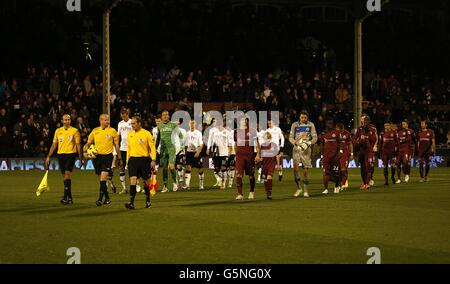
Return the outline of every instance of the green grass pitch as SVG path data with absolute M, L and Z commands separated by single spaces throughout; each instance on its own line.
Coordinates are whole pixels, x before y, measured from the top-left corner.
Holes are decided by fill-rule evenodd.
M 450 168 L 431 169 L 429 183 L 418 183 L 418 171 L 413 171 L 410 183 L 383 187 L 382 169 L 376 169 L 376 185 L 368 192 L 359 191 L 359 178 L 357 169 L 350 172 L 350 191 L 335 195 L 322 196 L 321 172 L 317 169 L 312 170 L 312 197 L 308 199 L 291 197 L 295 190 L 291 170 L 286 170 L 282 183 L 274 180 L 273 201 L 266 200 L 262 183 L 257 185 L 255 200 L 234 201 L 235 189 L 192 190 L 157 194 L 153 200 L 153 208 L 144 210 L 144 194 L 137 195 L 135 211 L 128 211 L 123 207 L 129 196 L 110 195 L 113 203 L 109 206 L 95 207 L 95 201 L 98 195 L 98 181 L 93 172 L 75 171 L 73 175 L 73 193 L 75 205 L 67 206 L 60 205 L 59 200 L 62 194 L 62 180 L 59 172 L 51 172 L 49 176 L 51 191 L 36 198 L 35 192 L 44 172 L 0 172 L 0 263 L 67 263 L 66 251 L 70 246 L 81 249 L 81 263 L 366 263 L 369 257 L 366 250 L 372 246 L 381 249 L 381 263 L 450 263 Z M 213 185 L 213 175 L 208 170 L 205 185 Z M 196 170 L 190 184 L 197 185 Z M 244 185 L 245 193 L 249 193 L 247 179 Z M 114 178 L 118 186 L 118 173 Z

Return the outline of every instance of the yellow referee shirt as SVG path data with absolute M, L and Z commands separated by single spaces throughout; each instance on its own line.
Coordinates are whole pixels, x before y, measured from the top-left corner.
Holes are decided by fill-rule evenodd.
M 56 130 L 54 135 L 53 142 L 58 144 L 58 148 L 57 153 L 60 154 L 70 154 L 77 153 L 77 150 L 76 145 L 80 143 L 80 135 L 79 131 L 75 128 L 74 127 L 70 127 L 66 129 L 63 127 L 61 127 Z
M 142 128 L 137 132 L 133 130 L 128 135 L 128 141 L 127 160 L 128 162 L 129 157 L 147 157 L 151 156 L 152 160 L 156 160 L 156 150 L 152 134 L 148 131 Z
M 98 154 L 105 155 L 113 153 L 114 144 L 118 145 L 119 141 L 118 134 L 114 128 L 110 127 L 103 129 L 100 127 L 96 127 L 98 128 L 93 129 L 88 138 L 88 143 L 95 144 L 96 149 Z

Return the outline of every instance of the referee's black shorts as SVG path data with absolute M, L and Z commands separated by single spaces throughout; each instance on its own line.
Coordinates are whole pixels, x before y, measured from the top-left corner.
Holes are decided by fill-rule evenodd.
M 62 174 L 65 174 L 66 171 L 71 172 L 72 172 L 75 162 L 77 155 L 76 153 L 71 153 L 69 154 L 59 154 L 57 155 L 58 159 L 59 167 Z
M 110 172 L 112 165 L 113 159 L 113 153 L 104 155 L 98 153 L 95 159 L 93 159 L 93 162 L 95 170 L 96 175 L 101 175 L 102 172 Z
M 120 151 L 120 153 L 124 168 L 127 164 L 127 151 Z
M 151 158 L 149 157 L 130 157 L 128 161 L 128 169 L 129 177 L 133 177 L 135 176 L 138 178 L 142 178 L 146 180 L 150 179 L 151 175 Z

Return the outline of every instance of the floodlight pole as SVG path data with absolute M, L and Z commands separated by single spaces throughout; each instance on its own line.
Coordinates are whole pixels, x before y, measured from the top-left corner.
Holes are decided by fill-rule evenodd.
M 364 15 L 356 13 L 354 28 L 355 44 L 355 49 L 354 56 L 355 54 L 354 63 L 354 101 L 353 99 L 354 107 L 354 129 L 356 129 L 360 126 L 360 122 L 362 111 L 362 102 L 363 98 L 362 93 L 363 93 L 362 78 L 362 25 L 365 19 L 367 19 L 374 12 L 370 12 Z M 385 7 L 391 0 L 383 0 L 380 7 Z
M 111 92 L 110 87 L 111 89 L 110 74 L 110 15 L 112 8 L 116 6 L 121 0 L 115 0 L 113 4 L 104 11 L 103 16 L 103 79 L 102 102 L 102 110 L 103 114 L 107 114 L 110 115 L 111 96 Z
M 362 28 L 363 18 L 356 18 L 355 21 L 355 54 L 354 52 L 355 57 L 354 64 L 355 64 L 354 69 L 354 129 L 357 129 L 360 125 L 360 120 L 362 112 Z
M 103 79 L 102 102 L 102 113 L 110 115 L 110 57 L 110 42 L 109 27 L 110 11 L 108 8 L 103 14 Z

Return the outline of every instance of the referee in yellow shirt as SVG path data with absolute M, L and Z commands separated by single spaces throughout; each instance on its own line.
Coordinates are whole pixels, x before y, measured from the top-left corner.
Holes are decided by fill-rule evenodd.
M 124 205 L 128 209 L 135 209 L 134 205 L 134 201 L 136 194 L 136 187 L 137 181 L 140 177 L 144 180 L 144 184 L 146 199 L 146 208 L 151 208 L 150 193 L 150 189 L 149 187 L 152 171 L 151 169 L 155 167 L 156 163 L 156 150 L 152 134 L 141 127 L 141 118 L 136 116 L 132 118 L 131 123 L 133 130 L 128 135 L 127 162 L 130 179 L 130 201 Z
M 114 128 L 110 127 L 110 119 L 108 114 L 103 114 L 99 116 L 100 126 L 92 130 L 88 138 L 88 141 L 84 148 L 86 151 L 93 143 L 97 150 L 97 154 L 93 161 L 96 174 L 100 177 L 100 190 L 99 197 L 96 203 L 97 207 L 103 204 L 108 205 L 111 203 L 107 190 L 107 179 L 112 166 L 113 158 L 113 150 L 115 146 L 116 153 L 120 153 L 119 148 L 119 141 L 118 134 Z M 121 167 L 123 163 L 120 155 L 117 155 Z M 105 202 L 102 201 L 105 196 Z
M 65 114 L 62 119 L 63 126 L 57 129 L 54 134 L 53 142 L 45 162 L 46 168 L 48 168 L 51 156 L 57 148 L 57 151 L 59 167 L 63 176 L 64 186 L 64 195 L 60 202 L 65 205 L 69 204 L 73 204 L 71 189 L 71 179 L 70 175 L 73 169 L 77 155 L 78 154 L 81 165 L 80 166 L 81 168 L 83 162 L 80 141 L 80 134 L 78 130 L 71 126 L 71 115 Z

